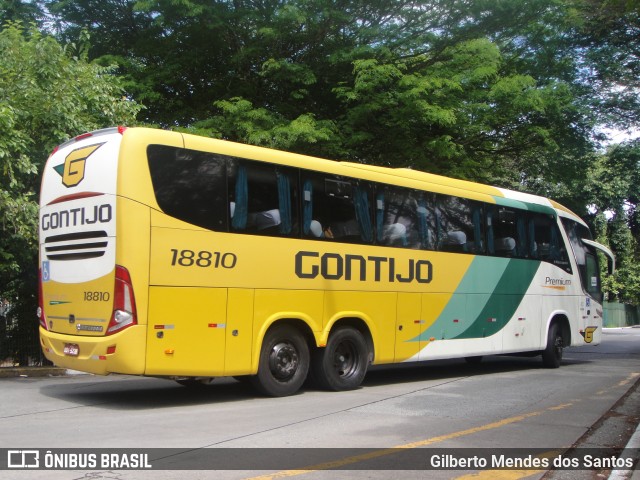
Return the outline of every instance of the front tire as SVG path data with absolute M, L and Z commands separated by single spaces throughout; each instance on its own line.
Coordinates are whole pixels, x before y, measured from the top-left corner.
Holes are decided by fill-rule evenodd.
M 564 341 L 559 323 L 553 323 L 550 328 L 548 334 L 547 346 L 542 353 L 542 361 L 545 368 L 559 368 L 562 359 L 564 346 Z
M 361 332 L 351 327 L 338 329 L 330 335 L 327 345 L 324 349 L 318 349 L 314 354 L 312 365 L 313 379 L 323 388 L 335 391 L 340 391 L 356 389 L 360 386 L 367 372 L 369 358 L 367 344 Z
M 279 325 L 270 329 L 265 336 L 261 350 L 257 376 L 250 377 L 252 384 L 262 393 L 269 396 L 278 397 L 291 395 L 298 391 L 307 377 L 310 361 L 309 347 L 303 335 L 296 329 L 288 325 Z

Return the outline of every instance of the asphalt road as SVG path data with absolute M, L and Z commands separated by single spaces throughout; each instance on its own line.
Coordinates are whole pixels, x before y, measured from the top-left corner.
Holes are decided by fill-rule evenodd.
M 105 470 L 11 471 L 11 478 L 48 479 L 256 479 L 297 477 L 301 480 L 359 478 L 541 478 L 549 468 L 527 468 L 501 471 L 473 468 L 450 470 L 427 469 L 421 461 L 427 454 L 430 461 L 445 462 L 440 456 L 451 452 L 456 460 L 469 454 L 493 452 L 499 454 L 510 448 L 523 448 L 537 459 L 588 440 L 591 447 L 599 443 L 592 427 L 600 425 L 601 444 L 625 443 L 634 406 L 625 422 L 603 423 L 604 417 L 619 418 L 612 414 L 640 380 L 640 328 L 607 330 L 600 346 L 567 349 L 560 370 L 542 369 L 540 358 L 490 357 L 477 366 L 460 361 L 439 361 L 410 366 L 379 367 L 369 372 L 360 390 L 335 393 L 308 388 L 291 397 L 274 399 L 258 396 L 249 386 L 231 379 L 219 379 L 204 390 L 193 391 L 167 380 L 122 376 L 100 377 L 83 375 L 49 378 L 0 378 L 0 449 L 94 449 L 125 448 L 137 453 L 149 448 L 174 449 L 151 451 L 151 464 L 168 470 Z M 188 467 L 190 457 L 202 463 L 204 453 L 224 452 L 226 470 L 174 470 Z

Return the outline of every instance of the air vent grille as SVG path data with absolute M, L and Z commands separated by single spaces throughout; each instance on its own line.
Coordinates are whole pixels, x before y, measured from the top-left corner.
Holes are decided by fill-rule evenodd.
M 104 255 L 108 245 L 109 239 L 106 231 L 89 231 L 66 234 L 52 236 L 45 238 L 45 252 L 48 259 L 61 261 L 70 260 L 80 260 L 100 257 Z

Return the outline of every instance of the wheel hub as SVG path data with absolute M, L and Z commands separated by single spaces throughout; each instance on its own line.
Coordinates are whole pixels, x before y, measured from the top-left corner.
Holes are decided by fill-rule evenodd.
M 272 349 L 269 358 L 269 367 L 274 376 L 279 380 L 286 380 L 292 377 L 298 369 L 299 361 L 298 353 L 294 346 L 288 343 L 282 342 L 275 345 Z

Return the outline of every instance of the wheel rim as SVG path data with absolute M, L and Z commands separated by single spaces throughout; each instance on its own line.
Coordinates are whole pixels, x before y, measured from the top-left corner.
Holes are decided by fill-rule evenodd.
M 343 378 L 348 378 L 358 371 L 359 367 L 359 360 L 358 351 L 356 345 L 349 341 L 342 342 L 336 347 L 333 358 L 333 366 L 337 375 Z
M 299 366 L 299 356 L 297 350 L 292 344 L 285 342 L 280 342 L 273 346 L 269 358 L 269 367 L 274 377 L 280 381 L 286 381 L 292 378 L 295 374 Z

